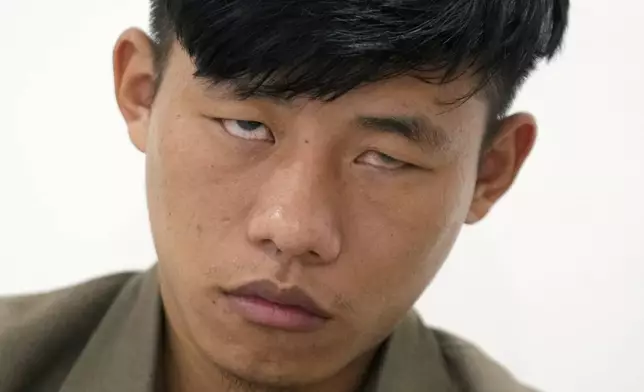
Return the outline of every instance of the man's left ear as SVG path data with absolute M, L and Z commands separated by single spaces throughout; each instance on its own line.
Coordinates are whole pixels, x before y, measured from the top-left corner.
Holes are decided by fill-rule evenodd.
M 536 139 L 537 129 L 535 118 L 531 115 L 526 113 L 520 113 L 505 118 L 501 122 L 497 135 L 482 152 L 478 173 L 478 177 L 474 195 L 466 221 L 469 225 L 476 223 L 487 215 L 493 206 L 511 186 L 533 147 Z

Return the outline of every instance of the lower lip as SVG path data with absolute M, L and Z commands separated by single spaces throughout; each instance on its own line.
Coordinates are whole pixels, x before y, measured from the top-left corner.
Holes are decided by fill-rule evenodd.
M 277 304 L 257 297 L 245 297 L 241 296 L 227 295 L 226 297 L 233 311 L 249 322 L 267 327 L 294 332 L 310 332 L 322 327 L 327 320 L 296 307 Z

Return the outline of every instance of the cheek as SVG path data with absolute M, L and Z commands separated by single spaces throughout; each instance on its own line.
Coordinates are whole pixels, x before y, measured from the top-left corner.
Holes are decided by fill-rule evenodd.
M 240 226 L 249 210 L 250 197 L 256 193 L 253 187 L 253 182 L 230 166 L 229 152 L 219 144 L 206 127 L 198 121 L 175 115 L 157 123 L 147 154 L 147 182 L 150 219 L 160 263 L 171 264 L 171 268 L 179 275 L 188 275 L 195 282 L 202 281 L 209 272 L 213 256 L 222 254 L 222 246 L 230 247 L 233 243 L 230 239 L 239 235 Z
M 370 315 L 364 318 L 381 319 L 383 323 L 395 322 L 412 306 L 431 281 L 450 252 L 467 214 L 474 180 L 463 175 L 462 166 L 455 166 L 436 174 L 423 185 L 414 187 L 399 187 L 400 191 L 389 190 L 380 192 L 369 198 L 363 193 L 356 196 L 352 205 L 353 212 L 347 223 L 354 222 L 349 231 L 350 237 L 347 243 L 347 257 L 355 261 L 347 262 L 351 270 L 344 272 L 351 284 L 347 289 L 354 293 L 355 298 Z

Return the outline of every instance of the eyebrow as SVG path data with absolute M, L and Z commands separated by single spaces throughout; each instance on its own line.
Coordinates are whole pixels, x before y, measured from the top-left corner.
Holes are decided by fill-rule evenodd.
M 390 116 L 384 117 L 362 116 L 356 119 L 360 126 L 364 128 L 380 132 L 396 134 L 416 143 L 426 143 L 436 147 L 441 147 L 448 143 L 449 139 L 445 130 L 440 127 L 424 116 Z
M 270 94 L 259 91 L 254 92 L 246 96 L 237 91 L 234 82 L 228 81 L 218 81 L 208 77 L 197 76 L 193 78 L 204 88 L 206 94 L 216 99 L 220 99 L 240 101 L 244 101 L 250 99 L 254 99 L 266 101 L 284 106 L 292 104 L 292 99 L 277 97 Z
M 385 133 L 395 134 L 415 143 L 426 144 L 438 149 L 444 148 L 450 141 L 448 134 L 444 129 L 433 122 L 425 115 L 395 115 L 391 116 L 359 116 L 356 120 L 357 125 L 362 128 Z M 231 89 L 223 92 L 217 90 L 218 85 L 204 78 L 197 78 L 205 83 L 207 93 L 212 94 L 216 97 L 226 99 L 244 100 L 244 98 Z M 292 104 L 291 100 L 281 98 L 262 94 L 254 93 L 250 98 L 268 101 L 272 103 L 287 106 Z

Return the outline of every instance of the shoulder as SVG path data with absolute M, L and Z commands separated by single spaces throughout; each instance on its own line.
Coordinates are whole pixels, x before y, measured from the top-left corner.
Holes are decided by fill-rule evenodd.
M 28 384 L 30 390 L 37 390 L 37 379 L 47 380 L 47 386 L 61 382 L 69 369 L 116 296 L 127 282 L 138 274 L 132 273 L 122 273 L 100 278 L 67 288 L 46 293 L 32 295 L 9 297 L 0 297 L 0 380 L 4 380 L 0 386 L 0 392 L 25 390 Z
M 104 305 L 108 305 L 110 301 L 127 281 L 135 274 L 131 273 L 123 273 L 99 278 L 69 287 L 44 293 L 20 296 L 0 297 L 0 334 L 16 328 L 24 327 L 47 318 L 59 319 L 66 314 L 73 313 L 78 310 L 99 310 Z
M 427 328 L 427 332 L 432 334 L 439 346 L 444 358 L 446 369 L 456 385 L 460 386 L 459 390 L 471 392 L 538 392 L 523 384 L 514 377 L 508 369 L 496 361 L 476 345 L 448 332 L 438 329 Z

